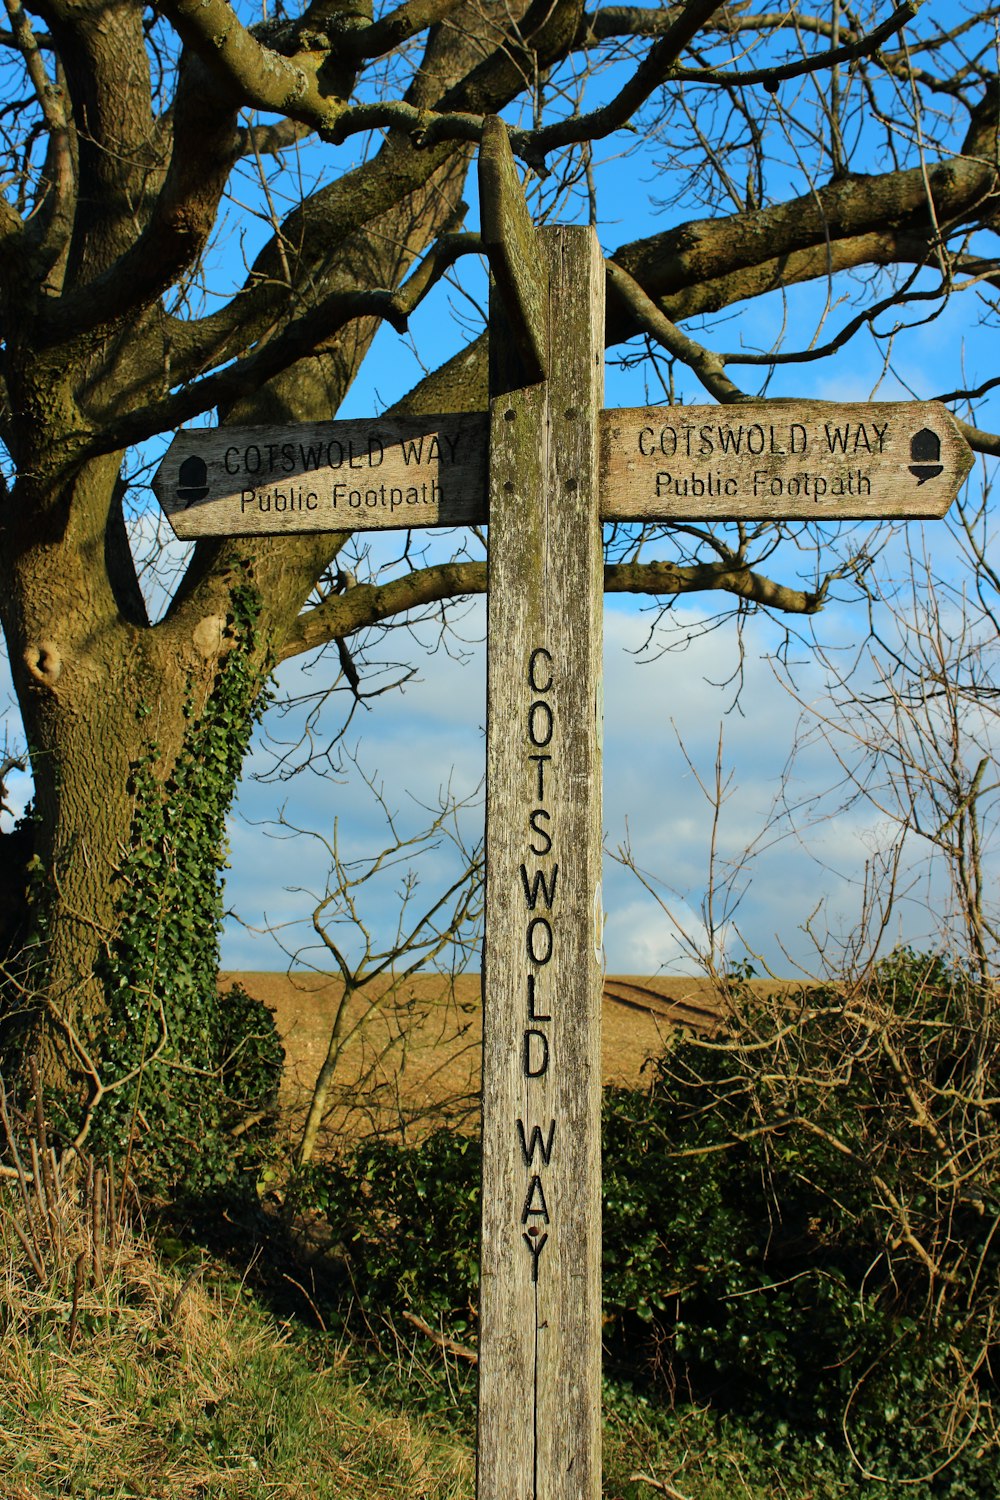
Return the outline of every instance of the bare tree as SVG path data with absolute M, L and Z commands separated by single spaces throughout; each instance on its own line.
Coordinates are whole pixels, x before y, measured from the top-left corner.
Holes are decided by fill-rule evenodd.
M 741 400 L 740 368 L 761 392 L 781 364 L 812 364 L 873 339 L 890 369 L 908 329 L 968 302 L 971 318 L 992 319 L 997 266 L 988 236 L 996 213 L 999 88 L 992 7 L 962 19 L 948 6 L 773 10 L 706 3 L 585 9 L 575 0 L 407 0 L 374 16 L 363 0 L 320 0 L 257 17 L 222 0 L 169 0 L 149 12 L 136 2 L 7 0 L 9 28 L 2 36 L 0 255 L 2 434 L 8 463 L 0 505 L 0 612 L 35 782 L 34 841 L 47 982 L 45 1069 L 51 1078 L 74 1070 L 68 1034 L 96 1047 L 107 1030 L 106 936 L 118 927 L 124 891 L 155 873 L 142 853 L 151 801 L 207 767 L 217 808 L 230 798 L 264 685 L 275 665 L 334 643 L 341 683 L 364 692 L 364 630 L 439 614 L 446 602 L 486 588 L 481 538 L 431 558 L 405 547 L 391 573 L 344 568 L 348 535 L 201 542 L 176 573 L 161 575 L 162 608 L 150 606 L 149 521 L 135 512 L 144 444 L 190 420 L 269 423 L 326 418 L 337 410 L 383 320 L 401 332 L 424 297 L 442 299 L 445 272 L 459 289 L 477 236 L 462 234 L 464 181 L 487 113 L 507 111 L 538 219 L 586 214 L 603 229 L 616 153 L 638 152 L 667 219 L 662 231 L 618 245 L 609 257 L 608 344 L 647 362 L 650 381 L 665 399 Z M 722 596 L 737 615 L 759 608 L 808 617 L 856 566 L 857 548 L 838 558 L 815 530 L 764 524 L 619 529 L 609 538 L 606 587 L 669 600 L 699 590 Z M 486 403 L 485 337 L 470 326 L 470 342 L 399 401 L 410 412 L 474 410 Z M 173 829 L 152 841 L 171 866 L 175 902 L 185 900 Z M 747 315 L 757 300 L 789 304 L 768 335 Z M 825 287 L 822 309 L 804 330 L 795 289 Z M 973 382 L 957 368 L 944 394 L 961 403 Z M 985 453 L 1000 452 L 1000 439 L 969 428 L 970 440 Z M 225 244 L 243 255 L 235 277 L 219 254 Z M 191 923 L 211 923 L 191 890 Z M 190 798 L 191 819 L 205 817 L 205 799 Z M 222 859 L 218 830 L 202 839 Z
M 344 850 L 336 821 L 331 836 L 294 828 L 282 819 L 281 828 L 319 843 L 329 860 L 325 889 L 311 898 L 312 943 L 290 950 L 276 931 L 296 973 L 333 970 L 336 981 L 326 1048 L 310 1093 L 295 1159 L 301 1166 L 312 1159 L 321 1130 L 336 1115 L 335 1134 L 351 1123 L 355 1137 L 360 1129 L 398 1129 L 405 1136 L 408 1126 L 419 1121 L 421 1108 L 405 1108 L 396 1096 L 401 1074 L 418 1046 L 416 1032 L 430 1026 L 434 1054 L 447 1037 L 448 1058 L 434 1067 L 443 1069 L 454 1050 L 454 980 L 477 956 L 482 933 L 483 857 L 481 840 L 469 848 L 461 822 L 469 802 L 456 800 L 446 788 L 429 821 L 415 833 L 405 833 L 381 786 L 366 776 L 367 787 L 384 821 L 387 842 L 374 853 L 353 856 Z M 367 905 L 387 896 L 396 913 L 392 933 L 384 942 L 375 937 Z M 428 892 L 421 866 L 442 853 L 451 874 L 445 887 L 439 877 Z M 436 975 L 440 982 L 431 998 L 414 996 L 411 982 L 417 974 Z M 451 1100 L 450 1114 L 467 1112 L 472 1101 L 467 1095 Z M 440 1121 L 443 1103 L 434 1099 L 434 1119 Z M 458 1027 L 461 1048 L 470 1026 Z
M 995 977 L 1000 946 L 1000 917 L 995 894 L 1000 812 L 998 668 L 1000 664 L 994 573 L 984 543 L 985 501 L 976 498 L 959 500 L 949 521 L 950 541 L 914 528 L 865 574 L 870 626 L 854 649 L 840 652 L 817 646 L 816 656 L 826 674 L 826 697 L 803 704 L 802 745 L 819 738 L 834 755 L 839 774 L 834 786 L 816 786 L 806 803 L 785 803 L 784 818 L 801 833 L 850 809 L 863 809 L 879 826 L 880 863 L 886 880 L 877 904 L 870 895 L 864 906 L 870 920 L 877 905 L 879 921 L 867 924 L 864 944 L 870 961 L 900 927 L 895 919 L 905 901 L 912 914 L 901 930 L 916 931 L 914 907 L 923 907 L 925 942 L 951 954 L 985 986 Z M 778 665 L 786 683 L 794 694 L 794 672 Z
M 725 1201 L 765 1184 L 769 1225 L 765 1248 L 748 1256 L 754 1287 L 763 1292 L 828 1274 L 866 1310 L 837 1354 L 845 1377 L 835 1418 L 861 1474 L 888 1481 L 881 1429 L 870 1411 L 892 1411 L 887 1392 L 906 1392 L 923 1438 L 908 1480 L 930 1483 L 972 1450 L 987 1464 L 1000 1432 L 992 1375 L 996 1354 L 996 1089 L 1000 1060 L 997 997 L 998 715 L 995 595 L 981 499 L 958 505 L 950 522 L 954 549 L 910 529 L 866 573 L 870 630 L 853 646 L 814 648 L 827 676 L 827 696 L 799 695 L 791 666 L 776 663 L 803 710 L 798 752 L 821 740 L 837 773 L 833 784 L 804 798 L 793 753 L 759 846 L 793 835 L 807 847 L 827 822 L 861 810 L 877 828 L 851 931 L 836 937 L 817 908 L 806 928 L 815 945 L 815 971 L 794 982 L 745 977 L 740 965 L 722 963 L 719 950 L 751 872 L 754 846 L 728 863 L 718 859 L 716 834 L 729 785 L 719 752 L 713 778 L 695 773 L 712 813 L 702 943 L 680 934 L 715 985 L 720 1024 L 716 1035 L 679 1037 L 654 1064 L 654 1085 L 671 1103 L 672 1134 L 662 1140 L 668 1157 L 727 1161 Z M 627 846 L 618 854 L 671 917 L 663 881 L 637 869 Z M 934 1349 L 934 1371 L 916 1380 L 907 1361 Z M 825 1294 L 815 1297 L 816 1335 L 824 1322 Z M 804 1185 L 811 1213 L 795 1212 Z M 859 1327 L 880 1328 L 866 1347 Z M 675 1318 L 686 1322 L 683 1286 Z M 750 953 L 756 975 L 767 966 Z

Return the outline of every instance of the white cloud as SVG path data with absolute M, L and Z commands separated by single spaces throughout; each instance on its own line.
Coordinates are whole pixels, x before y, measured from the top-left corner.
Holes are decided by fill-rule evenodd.
M 670 893 L 668 908 L 701 948 L 706 941 L 700 913 L 709 886 L 713 808 L 696 781 L 711 785 L 721 723 L 725 767 L 735 768 L 716 834 L 716 920 L 733 960 L 743 957 L 743 943 L 779 968 L 787 968 L 781 945 L 803 960 L 812 959 L 812 944 L 802 930 L 824 896 L 846 924 L 857 904 L 869 824 L 860 812 L 817 827 L 801 841 L 767 830 L 801 711 L 777 680 L 767 660 L 774 628 L 752 620 L 746 625 L 742 711 L 724 712 L 733 694 L 714 685 L 730 676 L 735 658 L 735 637 L 728 627 L 695 641 L 687 652 L 644 661 L 635 654 L 646 638 L 646 617 L 612 599 L 606 610 L 604 823 L 608 847 L 614 851 L 628 838 L 638 866 L 659 878 Z M 440 653 L 420 660 L 420 679 L 363 714 L 357 753 L 364 768 L 379 775 L 394 806 L 417 818 L 413 797 L 431 804 L 454 768 L 454 785 L 463 792 L 474 789 L 484 768 L 485 653 L 480 644 L 463 664 Z M 236 846 L 230 898 L 246 919 L 308 917 L 308 898 L 284 891 L 290 885 L 321 887 L 325 872 L 319 852 L 302 844 L 271 843 L 245 828 Z M 626 870 L 610 858 L 605 861 L 606 946 L 609 969 L 629 972 L 693 966 L 669 917 Z M 337 816 L 342 837 L 355 853 L 371 852 L 383 834 L 379 816 L 355 773 L 340 785 L 305 776 L 278 788 L 245 783 L 239 804 L 246 817 L 273 816 L 279 797 L 287 798 L 287 815 L 302 826 L 329 830 Z M 834 778 L 828 747 L 820 736 L 796 774 L 809 779 L 795 790 L 800 797 Z M 269 963 L 266 946 L 231 928 L 225 940 L 225 963 Z M 805 696 L 820 691 L 820 669 L 806 661 L 798 679 Z M 391 900 L 371 897 L 372 923 L 392 920 Z M 674 614 L 683 626 L 697 627 L 702 612 L 692 608 Z M 745 851 L 759 844 L 759 853 L 748 863 Z
M 607 916 L 605 927 L 606 966 L 609 973 L 652 975 L 662 972 L 672 974 L 695 974 L 702 971 L 700 957 L 707 951 L 708 941 L 705 925 L 686 903 L 668 898 L 658 901 L 647 892 L 616 904 Z M 722 946 L 717 944 L 717 958 Z

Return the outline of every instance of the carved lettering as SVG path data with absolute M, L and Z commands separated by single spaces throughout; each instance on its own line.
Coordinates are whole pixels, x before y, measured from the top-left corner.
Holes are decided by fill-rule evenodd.
M 523 1041 L 523 1069 L 525 1077 L 534 1078 L 544 1076 L 548 1071 L 550 1052 L 548 1038 L 541 1030 L 532 1028 L 525 1031 Z
M 864 422 L 854 423 L 847 422 L 843 425 L 824 424 L 828 452 L 857 455 L 861 453 L 884 453 L 886 436 L 888 432 L 889 424 L 885 422 L 881 427 L 873 421 L 870 425 L 871 431 L 869 436 L 869 424 Z
M 753 471 L 753 493 L 755 498 L 766 497 L 774 499 L 796 499 L 802 496 L 818 501 L 825 497 L 840 498 L 847 496 L 870 496 L 872 489 L 871 478 L 860 469 L 825 476 L 804 472 L 780 475 L 773 475 L 765 471 Z
M 241 515 L 245 515 L 249 509 L 264 514 L 273 510 L 275 513 L 317 510 L 319 503 L 319 497 L 315 491 L 292 485 L 270 489 L 249 488 L 241 490 L 240 505 Z
M 528 733 L 532 744 L 539 748 L 544 748 L 551 743 L 554 725 L 554 717 L 551 708 L 544 699 L 534 700 L 528 711 Z
M 546 907 L 551 911 L 555 897 L 559 867 L 557 862 L 551 869 L 551 887 L 547 881 L 545 872 L 538 870 L 534 872 L 530 885 L 526 866 L 522 863 L 520 870 L 525 899 L 529 910 L 535 910 L 540 891 Z M 535 962 L 546 962 L 547 959 L 541 960 L 536 958 Z M 543 810 L 539 810 L 546 817 L 550 816 Z M 531 940 L 529 936 L 529 951 L 531 951 Z M 551 847 L 551 838 L 548 843 Z
M 551 1021 L 551 1015 L 547 1013 L 539 1013 L 536 1009 L 536 976 L 530 973 L 527 977 L 528 991 L 528 1019 L 534 1021 Z
M 531 1179 L 522 1210 L 521 1219 L 522 1226 L 527 1224 L 529 1219 L 535 1217 L 540 1218 L 543 1223 L 547 1224 L 551 1222 L 540 1175 L 534 1174 Z
M 533 834 L 543 841 L 541 848 L 533 841 L 529 842 L 529 847 L 535 855 L 542 856 L 548 854 L 552 848 L 552 838 L 546 829 L 539 827 L 539 820 L 551 821 L 551 814 L 545 808 L 538 808 L 533 810 L 529 817 L 529 826 Z M 532 909 L 535 904 L 532 900 Z
M 514 1122 L 524 1166 L 532 1171 L 521 1213 L 522 1237 L 532 1257 L 532 1282 L 538 1283 L 540 1258 L 549 1234 L 538 1226 L 551 1224 L 551 1216 L 542 1181 L 536 1169 L 551 1164 L 557 1122 L 550 1118 L 546 1131 L 538 1124 L 532 1124 L 530 1132 L 520 1117 Z M 552 744 L 555 730 L 555 708 L 546 695 L 551 694 L 557 670 L 552 652 L 538 645 L 529 653 L 526 676 L 529 698 L 526 719 L 527 735 L 532 751 L 544 751 Z M 551 1059 L 549 1034 L 542 1027 L 553 1019 L 544 998 L 539 999 L 538 976 L 530 972 L 527 977 L 527 1027 L 523 1035 L 523 1072 L 527 1079 L 539 1079 L 548 1072 Z M 536 859 L 551 855 L 554 845 L 552 813 L 544 803 L 554 770 L 552 753 L 530 753 L 527 758 L 538 804 L 529 810 L 527 848 Z M 520 864 L 519 874 L 527 913 L 554 912 L 559 886 L 559 863 L 545 869 Z M 525 943 L 527 958 L 531 964 L 542 970 L 553 958 L 555 939 L 553 923 L 548 916 L 536 915 L 527 920 Z
M 538 1232 L 536 1228 L 533 1232 L 536 1237 L 532 1237 L 531 1233 L 524 1233 L 522 1237 L 533 1258 L 532 1271 L 532 1283 L 538 1283 L 538 1263 L 542 1252 L 548 1240 L 548 1232 Z
M 331 494 L 331 502 L 334 508 L 346 506 L 353 510 L 384 510 L 392 514 L 397 508 L 414 505 L 429 505 L 440 506 L 443 497 L 440 483 L 433 481 L 404 487 L 382 484 L 365 489 L 352 488 L 343 482 L 333 483 Z
M 528 1139 L 523 1121 L 519 1118 L 516 1122 L 516 1126 L 525 1163 L 529 1167 L 533 1165 L 536 1151 L 540 1154 L 543 1165 L 549 1166 L 553 1148 L 556 1125 L 555 1119 L 550 1121 L 547 1140 L 543 1139 L 541 1127 L 535 1124 Z
M 826 517 L 846 519 L 870 515 L 943 514 L 957 481 L 966 471 L 964 454 L 947 455 L 952 436 L 946 412 L 935 417 L 941 430 L 933 429 L 936 456 L 925 462 L 910 452 L 930 413 L 918 404 L 860 404 L 782 412 L 774 407 L 743 405 L 717 417 L 713 408 L 674 409 L 664 422 L 651 407 L 605 414 L 604 505 L 607 518 L 726 517 L 806 519 Z M 933 504 L 919 492 L 930 479 L 941 482 Z
M 531 761 L 537 763 L 538 768 L 537 777 L 537 796 L 540 801 L 544 799 L 545 795 L 544 784 L 544 765 L 552 760 L 551 755 L 532 755 L 527 758 Z
M 527 953 L 531 961 L 541 966 L 548 964 L 552 957 L 554 940 L 552 927 L 546 918 L 536 917 L 529 923 L 526 936 Z
M 749 424 L 721 423 L 666 425 L 660 428 L 645 426 L 638 429 L 636 441 L 638 450 L 643 457 L 683 458 L 711 458 L 716 455 L 759 456 L 765 453 L 779 457 L 808 452 L 809 435 L 805 426 L 797 421 L 786 425 L 755 423 Z
M 529 659 L 528 674 L 528 683 L 534 693 L 544 694 L 550 691 L 553 685 L 552 662 L 552 654 L 542 646 L 533 650 Z M 547 679 L 543 682 L 536 680 L 540 671 Z M 539 668 L 539 663 L 545 664 Z

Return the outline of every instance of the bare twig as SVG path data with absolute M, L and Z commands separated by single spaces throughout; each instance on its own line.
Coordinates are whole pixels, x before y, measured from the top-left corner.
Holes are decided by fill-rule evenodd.
M 478 1364 L 478 1352 L 461 1344 L 433 1328 L 423 1319 L 409 1310 L 404 1310 L 402 1315 L 404 1319 L 432 1341 L 440 1349 L 472 1364 Z

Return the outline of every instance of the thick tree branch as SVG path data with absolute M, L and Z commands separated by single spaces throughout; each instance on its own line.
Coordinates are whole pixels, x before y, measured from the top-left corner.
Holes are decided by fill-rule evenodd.
M 198 58 L 184 57 L 173 112 L 173 141 L 170 162 L 147 224 L 131 248 L 98 276 L 49 308 L 38 337 L 59 343 L 109 323 L 121 324 L 139 309 L 147 307 L 197 260 L 212 230 L 231 169 L 241 153 L 242 139 L 237 127 L 237 100 L 224 92 Z
M 68 241 L 72 230 L 72 212 L 75 202 L 75 184 L 70 139 L 70 122 L 62 90 L 50 80 L 32 26 L 20 0 L 5 0 L 5 6 L 11 22 L 14 45 L 21 54 L 49 135 L 44 182 L 40 195 L 44 201 L 44 212 L 38 215 L 31 234 L 44 268 L 57 258 Z
M 811 34 L 828 39 L 838 38 L 838 44 L 855 45 L 866 38 L 844 15 L 843 22 L 837 29 L 826 17 L 791 10 L 763 13 L 743 12 L 727 9 L 704 27 L 705 33 L 726 36 L 760 35 L 784 30 L 792 43 L 797 43 L 799 36 Z M 575 41 L 577 46 L 587 46 L 622 37 L 646 38 L 661 35 L 668 30 L 676 16 L 676 7 L 660 9 L 617 5 L 586 13 Z M 962 24 L 948 32 L 948 38 L 957 38 L 967 27 Z M 986 12 L 980 12 L 968 26 L 982 20 Z M 920 5 L 914 4 L 914 14 Z M 898 27 L 891 27 L 889 34 Z
M 259 346 L 253 353 L 215 373 L 182 387 L 160 402 L 134 410 L 120 417 L 96 414 L 93 432 L 82 439 L 72 458 L 77 461 L 137 444 L 160 432 L 174 428 L 216 406 L 226 406 L 261 389 L 270 379 L 312 354 L 349 321 L 367 317 L 384 318 L 400 332 L 405 331 L 405 321 L 396 308 L 392 292 L 382 290 L 331 293 L 307 313 L 290 321 L 278 335 Z
M 775 609 L 785 613 L 810 615 L 820 612 L 830 583 L 826 580 L 814 591 L 796 590 L 776 582 L 746 566 L 721 562 L 681 565 L 668 562 L 641 562 L 610 564 L 605 567 L 605 591 L 657 595 L 677 595 L 698 592 L 720 591 L 732 594 L 747 602 Z
M 478 143 L 482 133 L 483 114 L 459 110 L 436 112 L 420 108 L 402 100 L 392 100 L 352 106 L 344 110 L 328 131 L 328 138 L 335 144 L 341 144 L 354 135 L 377 129 L 402 130 L 419 148 L 428 148 L 449 142 L 463 142 Z
M 677 12 L 668 30 L 657 42 L 613 101 L 599 110 L 534 131 L 515 130 L 510 132 L 511 149 L 537 171 L 544 172 L 546 155 L 570 143 L 602 138 L 628 122 L 632 114 L 670 74 L 679 54 L 719 6 L 720 0 L 693 0 Z M 339 143 L 356 133 L 378 127 L 405 129 L 423 147 L 447 140 L 479 141 L 482 130 L 482 115 L 444 106 L 437 112 L 428 112 L 398 100 L 370 105 L 360 105 L 345 111 L 331 130 L 331 139 Z
M 473 113 L 446 106 L 437 116 L 400 100 L 348 107 L 344 95 L 331 88 L 327 64 L 330 56 L 357 61 L 391 50 L 455 10 L 460 0 L 412 0 L 369 27 L 344 29 L 341 33 L 312 40 L 313 50 L 286 57 L 266 45 L 240 23 L 226 0 L 165 0 L 164 11 L 182 36 L 248 105 L 287 117 L 317 130 L 322 137 L 338 144 L 354 134 L 381 127 L 402 129 L 423 147 L 447 141 L 477 141 L 481 132 L 482 113 L 511 97 L 531 76 L 520 67 L 512 82 L 497 88 L 497 74 L 509 72 L 519 48 L 510 35 L 468 82 L 475 93 L 487 84 L 482 108 Z M 578 0 L 548 1 L 529 10 L 523 27 L 524 49 L 537 51 L 544 62 L 551 62 L 571 41 L 577 25 Z M 573 11 L 572 27 L 562 25 L 562 12 Z M 554 48 L 550 45 L 553 33 L 564 39 Z
M 344 33 L 339 43 L 344 55 L 358 61 L 381 56 L 395 49 L 432 25 L 438 25 L 456 10 L 462 0 L 405 0 L 405 2 L 373 24 Z
M 830 68 L 842 62 L 853 62 L 877 52 L 882 42 L 895 33 L 916 15 L 921 0 L 905 0 L 882 25 L 865 37 L 839 45 L 815 55 L 765 69 L 731 73 L 710 69 L 688 69 L 677 66 L 677 58 L 698 33 L 706 28 L 719 7 L 710 0 L 695 0 L 681 10 L 671 12 L 671 23 L 615 99 L 599 109 L 532 132 L 511 134 L 512 149 L 538 171 L 544 166 L 545 155 L 567 144 L 602 139 L 626 123 L 658 86 L 670 79 L 716 84 L 731 88 L 758 82 L 774 92 L 783 81 Z
M 963 157 L 930 166 L 832 182 L 803 196 L 773 206 L 720 219 L 697 220 L 640 241 L 625 244 L 613 253 L 613 260 L 640 284 L 648 296 L 659 302 L 706 281 L 764 265 L 780 270 L 783 258 L 802 252 L 815 259 L 814 275 L 822 274 L 821 258 L 835 253 L 838 241 L 868 235 L 898 237 L 904 235 L 926 238 L 935 227 L 980 220 L 996 212 L 998 177 L 996 162 Z M 752 296 L 755 284 L 751 278 L 747 293 Z M 931 219 L 928 191 L 935 211 Z
M 642 290 L 648 303 L 658 295 L 660 312 L 672 323 L 722 309 L 765 292 L 864 265 L 925 264 L 931 249 L 928 235 L 914 226 L 903 229 L 883 228 L 838 239 L 840 227 L 835 218 L 815 226 L 816 243 L 783 251 L 782 244 L 803 237 L 800 208 L 811 198 L 757 212 L 757 228 L 747 244 L 741 215 L 695 223 L 615 251 L 614 264 L 626 256 L 636 269 L 621 267 Z M 250 289 L 226 309 L 194 325 L 175 324 L 171 340 L 171 368 L 176 379 L 188 378 L 206 363 L 230 359 L 246 347 L 246 338 L 271 324 L 280 290 L 272 284 Z M 624 298 L 609 302 L 607 343 L 611 345 L 628 339 L 646 327 Z M 970 193 L 949 191 L 946 207 L 969 202 Z M 861 216 L 854 204 L 845 218 L 850 225 Z M 483 407 L 483 394 L 461 409 Z M 763 256 L 756 264 L 750 262 L 748 251 Z M 886 174 L 887 186 L 895 174 Z M 982 173 L 976 186 L 987 180 Z
M 639 327 L 675 357 L 691 368 L 708 392 L 723 404 L 750 399 L 725 373 L 725 359 L 692 340 L 664 315 L 633 278 L 613 261 L 606 261 L 607 281 Z
M 584 13 L 574 43 L 575 48 L 585 48 L 621 37 L 652 38 L 661 36 L 668 32 L 677 19 L 677 6 L 660 9 L 651 9 L 638 6 L 622 6 L 618 5 Z
M 479 142 L 485 115 L 494 113 L 533 84 L 539 73 L 569 52 L 577 31 L 582 7 L 579 0 L 533 0 L 519 23 L 507 14 L 495 32 L 500 44 L 492 47 L 488 55 L 440 97 L 433 109 L 401 99 L 347 108 L 329 135 L 336 144 L 355 134 L 378 128 L 397 129 L 406 133 L 422 150 L 449 142 Z
M 670 75 L 681 53 L 719 8 L 719 0 L 690 0 L 677 13 L 666 33 L 657 41 L 615 98 L 598 110 L 530 132 L 511 134 L 511 148 L 537 170 L 543 168 L 547 154 L 571 143 L 604 138 L 613 131 L 627 124 L 635 111 Z
M 64 285 L 68 290 L 93 282 L 134 245 L 149 217 L 164 171 L 167 139 L 154 113 L 141 5 L 129 0 L 95 11 L 84 5 L 54 3 L 43 8 L 49 22 L 69 106 L 74 138 L 76 197 L 72 235 L 66 258 Z
M 484 593 L 486 589 L 486 563 L 470 562 L 450 563 L 415 570 L 406 576 L 384 585 L 358 584 L 342 593 L 330 595 L 320 604 L 302 613 L 281 646 L 278 660 L 285 660 L 398 614 L 444 600 Z
M 253 126 L 242 128 L 239 133 L 239 156 L 278 157 L 285 151 L 305 140 L 312 134 L 312 127 L 295 120 L 283 119 L 273 124 Z
M 990 433 L 981 430 L 956 418 L 962 434 L 973 450 L 988 456 L 1000 457 L 1000 435 Z
M 382 189 L 393 203 L 430 176 L 448 155 L 447 144 L 432 151 L 426 137 L 420 152 L 397 141 L 386 142 L 375 163 L 348 174 L 314 195 L 289 216 L 278 239 L 258 257 L 245 289 L 225 308 L 189 328 L 175 323 L 169 330 L 171 384 L 191 379 L 211 364 L 244 354 L 256 339 L 267 335 L 282 321 L 289 298 L 289 266 L 294 266 L 294 278 L 315 286 L 326 241 L 332 236 L 339 247 L 358 227 L 375 219 L 390 204 L 380 200 Z M 468 95 L 492 108 L 523 86 L 524 74 L 508 48 L 501 48 L 450 91 L 450 102 L 459 103 Z M 571 38 L 579 17 L 575 0 L 553 7 L 539 0 L 525 18 L 524 29 L 540 58 L 558 55 Z M 247 65 L 262 46 L 252 34 L 226 30 L 228 8 L 223 0 L 202 9 L 192 2 L 187 10 L 196 10 L 203 54 L 214 58 L 232 42 L 237 51 L 245 46 Z M 371 107 L 377 113 L 387 108 L 409 123 L 428 119 L 426 112 L 402 103 Z M 481 132 L 481 115 L 465 115 L 460 130 L 449 133 L 449 144 L 456 134 L 476 140 Z M 111 281 L 90 304 L 92 309 L 115 301 Z M 155 379 L 160 349 L 150 346 L 150 379 Z M 149 265 L 147 260 L 137 256 L 137 266 Z M 328 281 L 325 267 L 319 275 Z
M 828 279 L 842 272 L 870 266 L 886 267 L 901 264 L 926 264 L 930 253 L 929 236 L 885 230 L 815 244 L 806 248 L 765 258 L 751 266 L 743 265 L 732 271 L 705 277 L 661 298 L 660 305 L 674 322 L 717 312 L 758 296 L 818 279 Z M 629 337 L 625 321 L 616 308 L 609 311 L 609 343 Z
M 280 648 L 279 660 L 285 660 L 350 635 L 358 630 L 428 604 L 483 593 L 486 589 L 486 563 L 465 561 L 424 568 L 385 585 L 360 584 L 325 599 L 301 614 Z M 608 564 L 604 571 L 604 591 L 663 596 L 709 591 L 730 593 L 746 602 L 793 614 L 814 614 L 822 610 L 829 582 L 822 583 L 815 591 L 796 590 L 777 583 L 745 565 L 723 562 L 686 565 L 663 562 Z
M 480 235 L 475 233 L 455 233 L 441 235 L 391 299 L 402 328 L 405 329 L 408 319 L 431 290 L 460 258 L 469 254 L 485 255 L 485 249 Z
M 414 202 L 452 162 L 457 176 L 465 170 L 460 157 L 456 162 L 454 148 L 442 147 L 433 153 L 417 151 L 406 142 L 388 142 L 373 161 L 340 177 L 297 206 L 281 226 L 279 234 L 259 255 L 244 286 L 229 303 L 205 318 L 192 321 L 164 318 L 141 351 L 133 350 L 129 367 L 144 389 L 160 392 L 167 376 L 170 386 L 194 382 L 202 373 L 229 361 L 247 357 L 255 344 L 279 331 L 293 308 L 300 318 L 308 315 L 324 285 L 342 298 L 378 290 L 382 277 L 397 275 L 399 266 L 382 263 L 394 235 L 375 230 L 385 215 L 396 213 L 407 200 Z M 401 236 L 408 244 L 413 229 Z
M 33 87 L 47 128 L 51 132 L 65 132 L 67 127 L 67 115 L 61 91 L 49 78 L 28 16 L 19 0 L 3 0 L 12 26 L 12 45 L 20 52 Z
M 293 119 L 326 132 L 344 110 L 343 99 L 326 94 L 318 76 L 326 57 L 326 51 L 300 54 L 289 59 L 261 42 L 241 24 L 227 0 L 165 0 L 161 8 L 185 42 L 198 53 L 241 103 Z
M 332 293 L 305 314 L 289 322 L 279 334 L 260 345 L 253 353 L 198 381 L 192 381 L 162 400 L 134 410 L 121 419 L 95 417 L 101 429 L 87 442 L 84 453 L 111 452 L 188 421 L 214 407 L 231 405 L 237 398 L 253 393 L 276 375 L 315 353 L 350 321 L 365 318 L 383 319 L 401 335 L 407 331 L 408 319 L 435 284 L 462 255 L 484 253 L 479 235 L 446 234 L 438 240 L 402 286 L 396 290 L 376 289 Z

